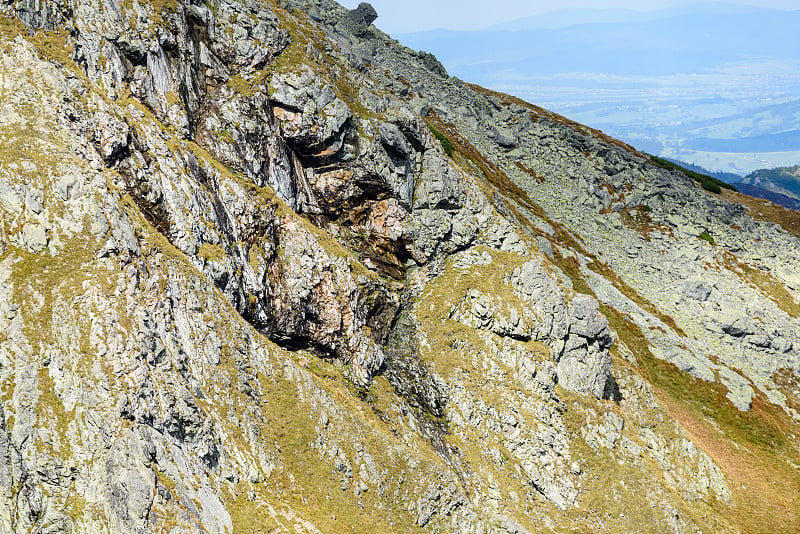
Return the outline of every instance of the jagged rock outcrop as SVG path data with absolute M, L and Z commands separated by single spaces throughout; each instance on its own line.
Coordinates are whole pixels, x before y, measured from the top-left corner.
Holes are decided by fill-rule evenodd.
M 378 15 L 374 8 L 368 3 L 362 2 L 354 9 L 350 11 L 342 18 L 337 26 L 341 30 L 352 34 L 356 36 L 363 36 L 369 28 L 370 24 L 376 20 Z
M 798 399 L 800 353 L 796 234 L 755 217 L 736 200 L 703 192 L 688 177 L 652 166 L 646 156 L 596 132 L 513 98 L 451 79 L 434 56 L 405 49 L 371 25 L 377 13 L 366 3 L 351 12 L 328 0 L 229 0 L 145 2 L 106 0 L 0 0 L 0 529 L 4 532 L 522 532 L 583 530 L 709 531 L 795 530 Z M 772 473 L 770 492 L 763 490 L 765 469 Z

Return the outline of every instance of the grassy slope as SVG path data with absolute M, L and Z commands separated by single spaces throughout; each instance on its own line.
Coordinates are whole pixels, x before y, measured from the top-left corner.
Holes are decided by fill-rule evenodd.
M 700 447 L 708 453 L 723 470 L 734 494 L 732 506 L 717 502 L 711 503 L 712 511 L 727 518 L 745 532 L 800 532 L 800 460 L 800 426 L 780 408 L 767 402 L 762 393 L 755 397 L 752 411 L 744 413 L 735 408 L 725 396 L 727 390 L 720 385 L 703 382 L 652 356 L 638 327 L 611 307 L 604 307 L 603 311 L 620 338 L 636 354 L 638 365 L 630 369 L 653 385 L 663 406 Z M 547 219 L 541 209 L 531 202 L 526 193 L 514 184 L 501 169 L 485 159 L 460 134 L 456 128 L 433 116 L 427 119 L 434 122 L 437 131 L 444 132 L 455 147 L 457 162 L 459 157 L 472 161 L 494 189 L 518 206 L 516 217 L 525 220 L 519 208 L 526 208 L 560 229 L 559 225 Z M 742 203 L 754 217 L 779 223 L 796 236 L 800 227 L 800 214 L 737 193 L 733 187 L 712 178 L 689 175 L 707 188 L 722 184 L 723 197 Z M 593 269 L 612 281 L 620 291 L 643 307 L 660 316 L 680 333 L 672 320 L 626 285 L 605 265 L 594 261 Z M 591 294 L 576 265 L 571 267 L 568 260 L 556 258 L 557 265 L 572 278 L 576 290 Z M 558 241 L 585 253 L 574 239 L 561 229 Z M 755 285 L 771 297 L 774 284 L 759 284 L 754 280 Z M 580 131 L 605 139 L 602 134 L 579 126 Z M 686 172 L 670 162 L 661 167 Z M 502 95 L 473 86 L 479 92 Z M 504 97 L 505 101 L 520 103 L 512 97 Z M 555 119 L 572 127 L 571 121 Z M 798 316 L 793 305 L 792 316 Z
M 719 513 L 727 514 L 747 532 L 800 532 L 798 516 L 800 488 L 798 470 L 791 462 L 797 459 L 797 425 L 760 397 L 755 400 L 753 412 L 742 414 L 732 407 L 718 387 L 697 381 L 669 365 L 652 358 L 635 326 L 613 310 L 607 308 L 606 314 L 625 343 L 637 356 L 640 363 L 634 370 L 654 385 L 662 403 L 682 426 L 724 469 L 734 492 L 733 510 L 717 503 Z M 365 516 L 354 508 L 350 498 L 328 502 L 334 481 L 303 463 L 299 456 L 288 455 L 298 463 L 290 470 L 302 475 L 296 490 L 288 491 L 279 479 L 272 490 L 291 503 L 307 517 L 317 520 L 323 528 L 337 528 L 341 531 L 361 531 L 367 524 L 386 529 L 385 517 Z M 275 423 L 300 429 L 298 433 L 276 435 L 288 451 L 301 451 L 310 436 L 308 422 L 297 418 L 294 401 L 286 395 L 292 390 L 288 386 L 268 393 L 275 398 Z M 379 436 L 387 432 L 385 424 L 373 417 L 327 372 L 314 370 L 314 374 L 337 399 L 372 422 Z M 252 528 L 263 513 L 236 497 L 234 508 L 236 523 Z M 520 202 L 520 194 L 507 183 L 498 184 L 503 178 L 484 160 L 477 158 L 477 165 L 507 198 Z M 337 520 L 330 520 L 330 510 L 340 510 Z M 51 48 L 53 55 L 61 52 L 57 44 Z M 562 243 L 572 241 L 565 235 L 559 235 Z M 576 288 L 585 287 L 576 276 Z M 797 232 L 796 220 L 789 225 Z M 535 209 L 532 204 L 524 209 Z

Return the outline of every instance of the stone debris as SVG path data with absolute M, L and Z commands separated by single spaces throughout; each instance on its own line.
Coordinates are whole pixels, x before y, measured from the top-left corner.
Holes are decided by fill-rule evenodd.
M 328 0 L 127 2 L 0 0 L 0 89 L 0 486 L 0 532 L 286 532 L 393 531 L 526 533 L 545 529 L 701 531 L 710 500 L 735 504 L 733 480 L 663 407 L 641 369 L 654 361 L 691 376 L 695 388 L 726 388 L 725 410 L 746 412 L 763 401 L 798 418 L 780 376 L 799 376 L 798 239 L 778 226 L 755 220 L 740 205 L 702 191 L 685 175 L 656 168 L 641 153 L 543 110 L 451 78 L 434 55 L 407 50 L 371 25 L 378 13 L 366 2 L 350 11 Z M 583 514 L 587 502 L 621 502 L 626 512 Z M 721 514 L 712 523 L 734 532 L 743 528 Z M 647 516 L 643 524 L 629 524 L 630 509 Z

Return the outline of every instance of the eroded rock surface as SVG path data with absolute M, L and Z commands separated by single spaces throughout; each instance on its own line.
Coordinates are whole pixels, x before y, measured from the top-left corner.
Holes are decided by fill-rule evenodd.
M 768 466 L 781 499 L 756 505 L 795 531 L 797 446 L 798 323 L 797 238 L 777 225 L 754 219 L 737 203 L 702 191 L 686 176 L 656 168 L 641 152 L 531 105 L 451 79 L 435 56 L 403 48 L 371 25 L 378 13 L 366 3 L 351 12 L 328 0 L 164 2 L 0 0 L 0 320 L 0 530 L 7 532 L 533 532 L 548 530 L 695 532 L 748 531 L 762 516 L 742 513 L 744 487 L 761 487 L 748 465 Z

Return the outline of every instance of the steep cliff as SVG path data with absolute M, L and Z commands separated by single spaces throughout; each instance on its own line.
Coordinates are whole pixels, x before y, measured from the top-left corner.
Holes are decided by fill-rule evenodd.
M 796 532 L 800 527 L 800 354 L 798 224 L 795 212 L 766 212 L 743 204 L 740 195 L 708 193 L 683 174 L 660 169 L 635 149 L 525 102 L 450 78 L 434 56 L 404 48 L 371 26 L 376 14 L 367 3 L 350 12 L 327 0 L 0 0 L 0 531 L 7 532 L 630 532 Z

